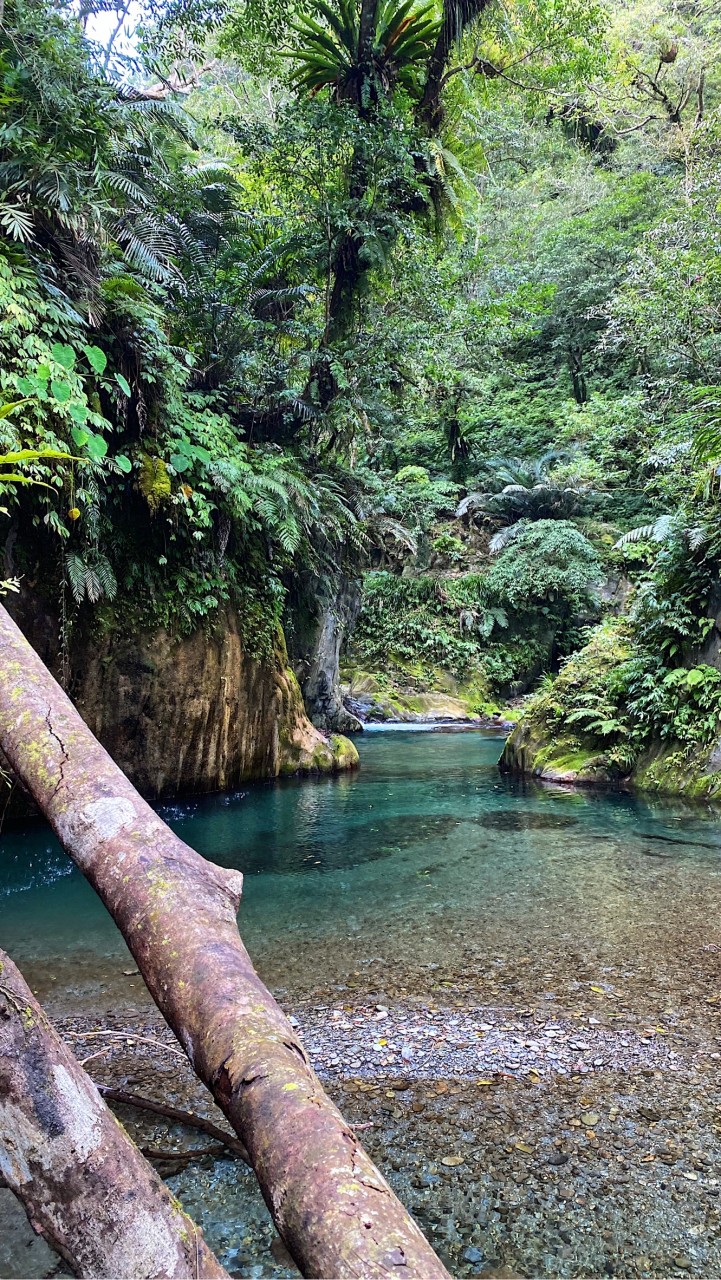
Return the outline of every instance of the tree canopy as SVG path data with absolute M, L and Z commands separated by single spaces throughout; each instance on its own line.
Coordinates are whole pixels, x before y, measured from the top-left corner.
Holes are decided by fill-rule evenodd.
M 281 618 L 292 631 L 298 577 L 317 584 L 343 561 L 424 576 L 434 558 L 454 578 L 485 574 L 483 593 L 512 620 L 537 608 L 538 592 L 519 598 L 528 539 L 548 537 L 541 558 L 566 555 L 552 525 L 565 520 L 592 547 L 602 575 L 623 559 L 649 571 L 653 542 L 614 545 L 623 534 L 702 500 L 712 529 L 716 521 L 717 385 L 721 380 L 718 301 L 719 139 L 718 24 L 703 7 L 630 0 L 622 5 L 449 0 L 444 4 L 320 0 L 283 7 L 262 1 L 156 4 L 131 11 L 7 0 L 0 42 L 4 118 L 0 132 L 0 386 L 12 409 L 0 421 L 0 451 L 21 458 L 21 473 L 47 487 L 1 485 L 10 523 L 10 570 L 62 595 L 68 625 L 90 608 L 105 625 L 159 625 L 189 631 L 231 600 L 246 621 L 249 648 L 269 653 Z M 500 592 L 500 549 L 520 566 L 512 598 Z M 578 626 L 554 647 L 551 663 L 580 641 Z

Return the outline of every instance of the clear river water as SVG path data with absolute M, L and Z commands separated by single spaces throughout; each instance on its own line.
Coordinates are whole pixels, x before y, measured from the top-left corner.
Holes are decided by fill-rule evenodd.
M 432 732 L 380 730 L 361 735 L 359 774 L 257 786 L 161 808 L 163 818 L 205 856 L 246 873 L 240 930 L 263 979 L 298 1022 L 316 1066 L 351 1120 L 366 1127 L 363 1139 L 457 1275 L 721 1274 L 719 1237 L 721 1045 L 718 1030 L 721 929 L 721 827 L 719 811 L 705 805 L 523 782 L 497 773 L 501 735 L 479 731 Z M 40 822 L 0 835 L 0 940 L 63 1028 L 79 1036 L 101 1026 L 153 1028 L 155 1015 L 112 920 Z M 231 1271 L 259 1276 L 294 1274 L 272 1243 L 272 1228 L 246 1173 L 229 1161 L 203 1159 L 172 1181 Z M 0 1210 L 0 1276 L 46 1274 L 16 1223 L 3 1250 Z M 110 1052 L 98 1064 L 149 1090 L 158 1064 L 115 1060 Z M 189 1096 L 169 1066 L 162 1093 Z

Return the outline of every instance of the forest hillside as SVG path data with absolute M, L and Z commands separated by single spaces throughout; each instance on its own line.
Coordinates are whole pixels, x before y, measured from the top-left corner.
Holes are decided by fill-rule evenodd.
M 699 1277 L 721 1276 L 719 980 L 721 735 L 721 12 L 713 0 L 0 0 L 0 1276 L 294 1277 Z
M 359 728 L 359 719 L 438 714 L 524 717 L 504 757 L 509 767 L 606 778 L 642 773 L 651 784 L 714 789 L 712 755 L 721 719 L 718 475 L 721 442 L 719 21 L 708 6 L 637 0 L 622 5 L 468 1 L 442 16 L 430 5 L 226 2 L 92 12 L 34 0 L 6 0 L 0 44 L 3 114 L 0 130 L 0 437 L 4 586 L 25 629 L 101 732 L 132 757 L 127 705 L 108 707 L 119 679 L 132 699 L 171 699 L 160 660 L 127 658 L 127 638 L 143 636 L 144 653 L 175 652 L 176 706 L 192 708 L 198 772 L 208 756 L 202 726 L 220 719 L 198 687 L 193 636 L 237 637 L 246 687 L 255 682 L 267 704 L 297 707 L 259 754 L 236 745 L 206 784 L 353 758 L 349 746 L 325 746 L 298 709 L 292 664 L 312 718 L 325 735 Z M 150 757 L 146 790 L 168 789 Z

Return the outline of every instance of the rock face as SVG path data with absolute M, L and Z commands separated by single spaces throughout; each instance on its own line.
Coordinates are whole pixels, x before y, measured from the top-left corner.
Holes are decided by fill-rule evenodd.
M 418 692 L 384 688 L 376 676 L 356 669 L 344 673 L 345 678 L 340 686 L 341 693 L 347 705 L 351 706 L 361 720 L 370 723 L 394 722 L 407 723 L 443 723 L 447 722 L 480 723 L 481 717 L 470 709 L 467 701 L 446 691 Z
M 340 737 L 326 737 L 313 727 L 305 712 L 299 686 L 288 664 L 282 634 L 272 661 L 254 662 L 244 651 L 237 617 L 229 610 L 210 631 L 200 630 L 189 637 L 173 638 L 161 631 L 129 637 L 113 633 L 72 646 L 70 692 L 84 720 L 141 793 L 154 799 L 233 788 L 243 781 L 306 772 L 332 772 L 357 766 L 358 756 L 353 744 Z M 47 626 L 41 628 L 35 648 L 47 659 Z M 27 636 L 35 643 L 32 627 L 25 626 Z
M 297 668 L 309 717 L 314 725 L 324 732 L 346 733 L 362 731 L 363 723 L 344 706 L 339 685 L 339 660 L 341 647 L 347 634 L 352 628 L 360 607 L 360 587 L 357 581 L 347 579 L 340 572 L 334 588 L 326 598 L 319 600 L 315 619 L 305 649 L 305 653 Z

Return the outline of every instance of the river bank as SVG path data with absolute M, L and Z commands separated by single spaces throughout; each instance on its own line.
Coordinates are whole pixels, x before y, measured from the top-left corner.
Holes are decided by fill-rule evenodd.
M 351 1003 L 338 991 L 335 1006 L 298 1002 L 292 1015 L 324 1084 L 405 1202 L 409 1204 L 454 1276 L 716 1275 L 721 1265 L 720 1218 L 721 1139 L 717 1098 L 718 1040 L 703 1018 L 666 1014 L 663 1027 L 589 991 L 582 1002 L 591 1010 L 565 1018 L 542 1007 L 484 1005 L 470 1008 L 458 994 L 451 1002 L 447 975 L 442 996 L 418 995 L 382 1004 Z M 196 1217 L 232 1276 L 295 1276 L 248 1170 L 221 1150 L 174 1164 L 171 1154 L 209 1149 L 208 1137 L 133 1107 L 118 1107 L 118 1113 L 140 1146 L 162 1156 L 157 1165 L 185 1206 Z M 223 1123 L 143 992 L 137 991 L 135 1015 L 122 1018 L 58 1016 L 60 1030 L 96 1080 Z M 57 1273 L 48 1250 L 34 1241 L 21 1212 L 12 1213 L 0 1206 L 5 1228 L 0 1264 L 4 1276 L 38 1277 Z

